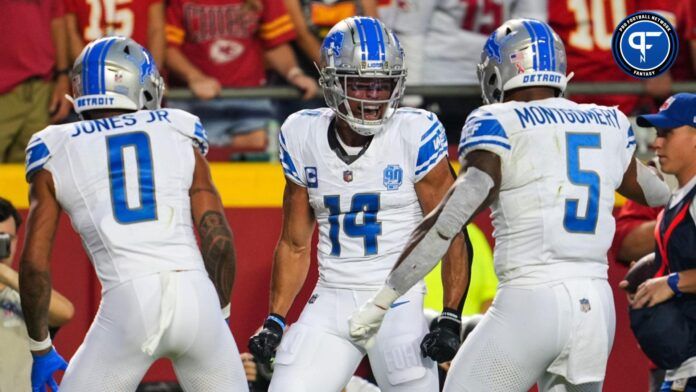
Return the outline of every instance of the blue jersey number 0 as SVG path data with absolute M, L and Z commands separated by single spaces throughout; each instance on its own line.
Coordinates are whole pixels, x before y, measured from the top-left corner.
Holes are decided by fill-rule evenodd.
M 113 214 L 116 221 L 122 224 L 127 224 L 153 220 L 157 219 L 153 168 L 151 146 L 149 136 L 143 132 L 132 132 L 123 134 L 111 136 L 106 139 L 107 146 L 109 175 Z M 126 190 L 126 177 L 124 161 L 124 152 L 126 148 L 134 148 L 137 165 L 137 176 L 139 205 L 133 207 L 129 206 Z M 128 179 L 132 181 L 136 179 Z
M 567 176 L 572 184 L 588 187 L 588 198 L 584 217 L 578 217 L 578 211 L 579 199 L 566 199 L 565 204 L 564 227 L 568 232 L 581 233 L 594 233 L 597 225 L 599 209 L 600 181 L 599 174 L 593 171 L 580 170 L 580 148 L 591 148 L 596 149 L 601 148 L 601 139 L 599 134 L 581 133 L 566 133 L 567 159 Z
M 378 252 L 377 238 L 382 232 L 381 222 L 377 222 L 377 215 L 380 205 L 380 195 L 377 193 L 354 194 L 351 201 L 350 212 L 345 213 L 343 221 L 343 230 L 345 234 L 351 237 L 363 237 L 365 256 L 374 255 Z M 339 239 L 339 235 L 340 227 L 339 218 L 341 214 L 340 207 L 340 196 L 334 195 L 330 196 L 324 196 L 324 206 L 329 209 L 329 217 L 328 219 L 330 224 L 329 235 L 331 242 L 331 255 L 338 257 L 341 253 L 341 247 Z M 357 218 L 361 212 L 363 215 L 363 222 L 359 224 Z

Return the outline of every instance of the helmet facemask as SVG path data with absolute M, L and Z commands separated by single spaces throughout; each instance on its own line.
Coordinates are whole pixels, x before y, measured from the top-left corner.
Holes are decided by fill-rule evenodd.
M 327 105 L 333 109 L 338 117 L 347 122 L 356 133 L 365 136 L 373 135 L 380 131 L 393 115 L 400 104 L 404 89 L 404 71 L 394 75 L 388 75 L 381 73 L 375 73 L 371 75 L 345 74 L 336 74 L 325 69 L 322 73 L 320 83 L 324 90 L 324 94 Z

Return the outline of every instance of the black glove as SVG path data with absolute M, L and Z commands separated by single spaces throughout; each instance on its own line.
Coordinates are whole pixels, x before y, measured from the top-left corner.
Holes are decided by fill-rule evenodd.
M 266 364 L 270 364 L 271 360 L 275 357 L 275 352 L 281 341 L 285 325 L 285 321 L 283 317 L 272 312 L 267 318 L 263 325 L 263 329 L 257 334 L 251 337 L 248 344 L 248 347 L 251 353 L 260 363 Z
M 454 309 L 445 308 L 428 334 L 423 339 L 420 346 L 422 356 L 431 358 L 435 361 L 439 363 L 450 361 L 453 359 L 459 348 L 461 343 L 460 335 L 461 325 L 461 315 Z

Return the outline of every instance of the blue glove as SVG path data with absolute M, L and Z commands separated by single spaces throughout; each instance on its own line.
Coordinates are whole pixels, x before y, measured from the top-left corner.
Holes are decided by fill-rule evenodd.
M 66 370 L 68 363 L 52 348 L 48 353 L 41 355 L 37 355 L 32 353 L 33 361 L 31 377 L 32 387 L 32 392 L 46 392 L 46 385 L 47 383 L 53 392 L 58 392 L 58 385 L 53 377 L 53 373 L 58 370 Z

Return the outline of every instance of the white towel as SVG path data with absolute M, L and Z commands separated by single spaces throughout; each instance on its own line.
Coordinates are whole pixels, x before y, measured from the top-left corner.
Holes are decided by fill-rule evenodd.
M 566 290 L 565 297 L 570 299 L 568 311 L 571 317 L 569 325 L 570 329 L 568 340 L 562 351 L 547 369 L 549 372 L 560 375 L 567 379 L 570 383 L 579 384 L 602 381 L 604 379 L 609 352 L 609 333 L 606 324 L 603 301 L 599 289 L 598 281 L 580 279 L 565 282 L 559 286 L 559 290 Z M 558 297 L 563 298 L 560 292 Z
M 159 325 L 157 330 L 150 336 L 146 340 L 141 347 L 141 350 L 148 355 L 153 355 L 159 345 L 162 337 L 172 323 L 176 302 L 176 298 L 178 286 L 178 276 L 175 271 L 165 271 L 160 273 L 161 291 L 161 304 Z

